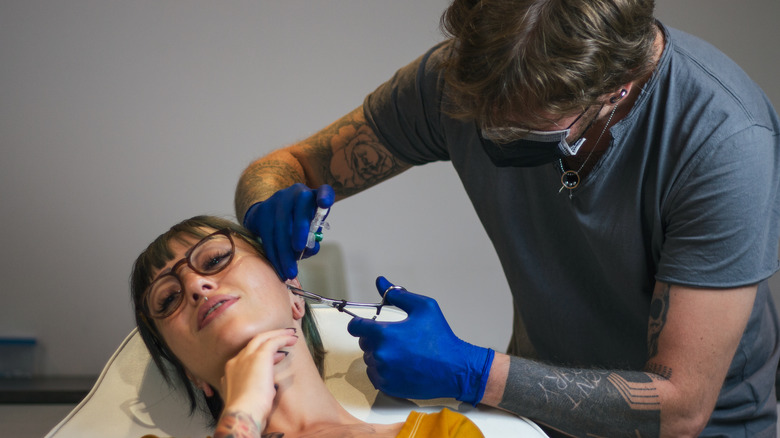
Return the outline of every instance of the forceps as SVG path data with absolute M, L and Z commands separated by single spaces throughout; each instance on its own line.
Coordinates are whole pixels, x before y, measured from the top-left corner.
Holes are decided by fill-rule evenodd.
M 302 297 L 310 299 L 315 302 L 327 305 L 336 309 L 341 312 L 345 313 L 354 317 L 358 317 L 359 316 L 344 308 L 347 306 L 362 307 L 376 307 L 376 314 L 371 318 L 375 320 L 380 313 L 382 307 L 387 304 L 385 298 L 388 292 L 392 289 L 397 289 L 406 290 L 400 286 L 390 286 L 383 294 L 382 302 L 376 303 L 368 303 L 354 302 L 343 300 L 338 300 L 324 297 L 314 293 L 292 286 L 288 284 L 287 287 L 290 291 Z

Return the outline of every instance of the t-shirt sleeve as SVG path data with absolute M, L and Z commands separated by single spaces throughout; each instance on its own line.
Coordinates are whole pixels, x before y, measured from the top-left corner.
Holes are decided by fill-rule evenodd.
M 449 160 L 449 155 L 441 128 L 441 121 L 444 116 L 441 110 L 443 80 L 440 73 L 440 61 L 449 51 L 446 42 L 434 47 L 414 61 L 396 72 L 394 76 L 366 97 L 363 107 L 366 120 L 386 148 L 397 157 L 408 163 L 418 165 L 434 161 Z
M 677 181 L 667 203 L 664 226 L 666 230 L 657 277 L 660 281 L 697 287 L 738 287 L 756 283 L 770 277 L 778 268 L 777 246 L 778 238 L 778 186 L 780 179 L 777 156 L 778 138 L 772 130 L 761 126 L 753 125 L 717 142 L 710 149 L 699 154 Z

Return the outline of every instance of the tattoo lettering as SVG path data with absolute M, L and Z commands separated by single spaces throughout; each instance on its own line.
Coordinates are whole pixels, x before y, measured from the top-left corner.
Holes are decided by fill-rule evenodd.
M 514 357 L 510 360 L 510 368 L 500 408 L 531 418 L 549 430 L 582 437 L 616 436 L 623 437 L 657 436 L 660 429 L 660 395 L 653 380 L 648 373 L 637 371 L 623 371 L 591 370 L 559 367 Z
M 650 305 L 650 310 L 648 330 L 648 358 L 650 359 L 656 356 L 658 352 L 658 342 L 660 334 L 664 327 L 669 309 L 669 305 L 670 285 L 667 284 L 659 295 L 654 295 Z
M 259 425 L 252 419 L 251 415 L 244 412 L 236 411 L 230 411 L 222 414 L 214 434 L 214 438 L 255 438 L 260 434 Z
M 542 390 L 546 400 L 550 402 L 552 397 L 560 397 L 562 401 L 568 400 L 571 410 L 577 409 L 583 401 L 587 399 L 598 388 L 605 373 L 587 370 L 553 370 L 553 374 L 545 376 L 543 380 L 539 382 L 539 386 Z

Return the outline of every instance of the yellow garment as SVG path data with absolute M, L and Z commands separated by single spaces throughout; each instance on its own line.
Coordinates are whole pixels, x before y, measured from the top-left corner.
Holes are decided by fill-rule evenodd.
M 440 412 L 432 414 L 428 414 L 416 412 L 411 412 L 396 438 L 481 438 L 485 437 L 473 422 L 463 415 L 444 408 Z

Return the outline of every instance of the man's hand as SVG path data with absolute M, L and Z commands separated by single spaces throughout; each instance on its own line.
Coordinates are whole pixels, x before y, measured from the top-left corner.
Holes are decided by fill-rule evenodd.
M 294 278 L 298 275 L 297 262 L 301 256 L 308 257 L 319 252 L 319 242 L 311 249 L 306 248 L 306 244 L 310 225 L 317 208 L 330 208 L 335 200 L 335 193 L 331 186 L 325 184 L 315 191 L 302 184 L 297 183 L 285 189 L 280 190 L 266 200 L 252 205 L 244 217 L 243 225 L 261 239 L 267 257 L 281 279 L 286 280 Z
M 405 311 L 409 315 L 405 320 L 397 322 L 383 322 L 355 317 L 348 325 L 349 334 L 360 338 L 359 344 L 363 351 L 369 378 L 376 388 L 392 396 L 420 399 L 450 397 L 476 405 L 482 398 L 494 354 L 493 350 L 475 346 L 461 340 L 454 335 L 434 299 L 397 289 L 390 289 L 393 285 L 382 276 L 375 282 L 380 295 L 387 291 L 386 301 Z

